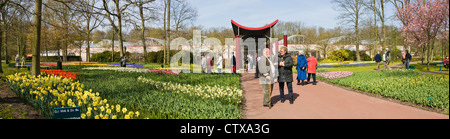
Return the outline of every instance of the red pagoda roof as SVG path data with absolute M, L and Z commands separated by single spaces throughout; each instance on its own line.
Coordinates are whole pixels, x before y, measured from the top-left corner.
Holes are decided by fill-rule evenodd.
M 231 23 L 239 27 L 240 28 L 248 30 L 256 31 L 257 30 L 263 30 L 271 27 L 275 25 L 276 23 L 277 25 L 278 20 L 275 21 L 268 25 L 261 27 L 256 28 L 248 27 L 241 25 L 237 23 L 233 20 L 231 20 Z

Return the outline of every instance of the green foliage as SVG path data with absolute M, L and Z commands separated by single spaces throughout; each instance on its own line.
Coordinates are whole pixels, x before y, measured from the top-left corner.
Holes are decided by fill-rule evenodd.
M 162 64 L 164 59 L 164 52 L 165 51 L 161 50 L 156 52 L 151 52 L 147 53 L 146 57 L 145 58 L 148 63 L 155 63 Z M 170 50 L 170 59 L 176 54 L 181 51 L 179 50 Z M 193 61 L 193 55 L 191 51 L 190 53 L 190 62 L 192 65 Z
M 101 53 L 97 53 L 92 55 L 90 60 L 94 62 L 111 62 L 112 56 L 112 55 L 111 51 L 105 51 Z M 112 62 L 121 62 L 119 61 L 120 59 L 120 52 L 114 52 L 114 61 Z M 126 56 L 130 57 L 130 53 L 129 52 L 125 52 L 125 56 Z
M 342 49 L 340 50 L 335 51 L 331 52 L 328 56 L 328 59 L 330 59 L 334 61 L 350 61 L 355 59 L 355 57 L 352 52 L 352 51 L 346 49 Z
M 339 49 L 341 50 L 334 51 L 329 54 L 327 58 L 328 59 L 330 59 L 332 61 L 356 61 L 356 51 L 353 51 L 345 49 Z M 370 56 L 365 53 L 360 52 L 360 55 L 361 61 L 370 61 L 372 60 Z

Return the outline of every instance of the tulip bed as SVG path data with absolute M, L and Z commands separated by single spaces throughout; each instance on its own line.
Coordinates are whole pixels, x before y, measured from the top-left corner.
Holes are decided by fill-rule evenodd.
M 328 79 L 332 79 L 341 78 L 353 75 L 353 72 L 345 71 L 338 71 L 336 72 L 319 72 L 318 71 L 317 76 L 320 76 Z
M 355 71 L 352 76 L 330 79 L 318 76 L 318 78 L 325 81 L 359 90 L 366 91 L 372 93 L 379 94 L 383 96 L 397 99 L 403 101 L 430 107 L 435 107 L 443 109 L 449 109 L 449 75 L 440 75 L 424 74 L 410 70 L 382 70 L 380 71 Z
M 149 72 L 142 73 L 138 72 L 120 72 L 113 70 L 87 70 L 81 67 L 77 69 L 70 67 L 69 71 L 81 73 L 78 77 L 77 81 L 84 84 L 87 89 L 91 89 L 99 92 L 102 98 L 108 99 L 108 102 L 121 105 L 128 108 L 133 111 L 139 111 L 141 115 L 140 118 L 161 119 L 239 119 L 242 115 L 240 107 L 243 96 L 240 87 L 239 76 L 227 75 L 201 74 L 165 74 Z
M 52 75 L 61 76 L 59 77 L 74 79 L 74 81 L 79 74 L 77 73 L 70 72 L 62 70 L 51 69 L 49 70 L 41 70 L 41 72 L 51 75 Z

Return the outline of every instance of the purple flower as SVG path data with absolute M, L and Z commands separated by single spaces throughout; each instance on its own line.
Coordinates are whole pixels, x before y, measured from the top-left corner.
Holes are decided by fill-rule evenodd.
M 329 72 L 317 73 L 317 75 L 328 79 L 332 79 L 341 78 L 353 75 L 353 72 L 345 71 L 339 71 L 335 72 Z

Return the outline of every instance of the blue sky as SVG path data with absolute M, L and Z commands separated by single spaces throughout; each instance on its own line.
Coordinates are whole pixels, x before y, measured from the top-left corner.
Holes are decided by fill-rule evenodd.
M 337 11 L 333 10 L 331 0 L 190 0 L 191 5 L 198 9 L 198 17 L 194 25 L 200 25 L 206 28 L 217 27 L 227 27 L 231 28 L 230 20 L 233 20 L 242 25 L 250 27 L 260 27 L 270 23 L 277 19 L 281 21 L 299 21 L 305 24 L 305 26 L 319 26 L 327 28 L 332 28 L 337 27 L 339 22 L 336 18 L 339 14 Z M 389 16 L 393 15 L 392 3 L 387 3 L 386 15 Z M 394 24 L 389 22 L 385 24 Z

